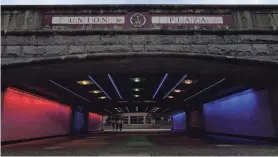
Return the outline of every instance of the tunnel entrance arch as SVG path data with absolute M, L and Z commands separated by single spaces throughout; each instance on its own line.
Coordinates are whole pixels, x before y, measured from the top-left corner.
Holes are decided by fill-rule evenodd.
M 90 56 L 80 59 L 68 59 L 61 60 L 61 58 L 52 60 L 24 64 L 12 65 L 5 67 L 2 72 L 3 75 L 2 80 L 5 85 L 20 83 L 32 84 L 32 82 L 38 83 L 45 79 L 58 80 L 69 78 L 76 78 L 86 76 L 89 74 L 100 75 L 109 73 L 113 75 L 118 74 L 123 75 L 131 73 L 138 75 L 145 74 L 147 75 L 163 73 L 168 73 L 173 75 L 182 73 L 198 75 L 202 77 L 212 76 L 219 78 L 225 78 L 242 82 L 252 85 L 259 90 L 263 89 L 269 91 L 269 95 L 270 99 L 275 98 L 275 92 L 276 81 L 278 77 L 277 69 L 277 65 L 272 63 L 264 63 L 253 61 L 233 59 L 221 58 L 216 59 L 209 56 L 191 56 L 176 54 L 176 55 L 164 53 L 154 55 L 146 53 L 127 55 L 125 54 L 115 55 L 106 54 L 94 56 Z M 202 114 L 202 103 L 197 101 L 196 104 L 184 107 L 184 103 L 173 107 L 178 110 L 183 110 L 187 113 L 185 119 L 186 127 L 192 135 L 196 135 L 196 133 L 200 133 L 205 130 L 200 130 L 202 123 L 199 118 Z M 276 102 L 272 100 L 268 101 L 272 104 L 265 104 L 268 108 L 272 108 L 272 112 L 276 111 L 272 103 Z M 100 108 L 96 109 L 92 106 L 92 111 L 98 112 Z M 166 103 L 160 105 L 164 107 L 164 108 L 170 105 Z M 196 121 L 192 123 L 192 117 Z
M 138 74 L 154 74 L 163 73 L 176 74 L 185 73 L 201 77 L 226 78 L 239 82 L 246 82 L 260 88 L 269 88 L 272 94 L 270 100 L 273 105 L 276 101 L 275 96 L 277 75 L 277 31 L 275 31 L 277 24 L 277 17 L 268 11 L 278 9 L 272 6 L 265 10 L 258 7 L 221 7 L 215 6 L 211 7 L 185 6 L 165 6 L 161 9 L 154 6 L 140 6 L 135 9 L 135 13 L 129 10 L 135 6 L 107 6 L 103 9 L 99 6 L 91 8 L 87 6 L 77 8 L 78 15 L 73 15 L 72 8 L 62 7 L 56 10 L 50 7 L 37 6 L 33 8 L 29 6 L 24 6 L 20 8 L 5 6 L 5 14 L 0 15 L 3 17 L 1 57 L 2 61 L 2 88 L 24 82 L 24 89 L 42 92 L 44 90 L 37 87 L 42 81 L 47 82 L 42 86 L 47 87 L 50 79 L 63 81 L 67 78 L 75 81 L 80 77 L 87 77 L 89 73 L 98 75 L 110 73 L 113 75 L 133 73 Z M 91 112 L 98 112 L 102 109 L 103 102 L 94 99 L 94 104 L 89 104 Z M 80 103 L 80 98 L 72 98 L 72 95 L 66 95 L 63 99 L 61 94 L 51 94 L 55 96 L 59 95 L 59 101 L 68 98 L 76 104 Z M 194 102 L 187 108 L 187 112 L 198 109 L 204 102 Z M 179 109 L 185 106 L 183 102 L 175 106 L 177 102 L 160 103 L 163 108 L 170 104 Z M 112 18 L 91 18 L 91 13 L 98 15 L 105 13 L 114 17 Z M 96 22 L 109 22 L 113 22 L 106 25 L 92 25 Z M 19 20 L 16 14 L 20 14 L 26 18 Z M 111 109 L 119 104 L 112 101 Z M 132 17 L 138 17 L 139 21 L 134 21 Z M 278 110 L 272 105 L 273 112 Z M 89 18 L 85 18 L 83 14 L 88 14 Z M 258 19 L 270 19 L 268 22 Z M 273 120 L 277 125 L 277 116 Z M 89 24 L 83 20 L 89 20 Z M 185 19 L 181 23 L 180 19 Z M 209 17 L 203 16 L 209 14 Z

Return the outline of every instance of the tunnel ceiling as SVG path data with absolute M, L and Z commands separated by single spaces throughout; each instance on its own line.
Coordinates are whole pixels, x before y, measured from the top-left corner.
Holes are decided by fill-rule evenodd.
M 52 80 L 50 75 L 49 77 L 33 83 L 13 85 L 15 87 L 24 90 L 67 104 L 79 104 L 88 106 L 92 112 L 107 114 L 126 112 L 148 112 L 154 114 L 170 114 L 188 109 L 196 108 L 201 104 L 205 103 L 224 96 L 250 88 L 252 85 L 245 82 L 217 76 L 199 75 L 187 73 L 177 74 L 170 74 L 166 73 L 156 74 L 137 74 L 107 74 L 97 75 L 91 74 L 75 77 Z
M 87 106 L 91 112 L 102 113 L 100 114 L 120 113 L 114 108 L 118 108 L 124 112 L 147 112 L 154 113 L 169 114 L 186 110 L 198 108 L 200 105 L 231 94 L 250 88 L 260 88 L 265 87 L 277 78 L 278 75 L 276 66 L 266 67 L 259 65 L 250 65 L 246 63 L 230 62 L 223 62 L 212 60 L 201 60 L 185 58 L 155 57 L 149 58 L 145 57 L 131 58 L 126 57 L 118 58 L 114 58 L 107 59 L 71 61 L 65 62 L 29 65 L 13 67 L 2 69 L 2 88 L 10 86 L 34 93 L 53 100 L 58 101 L 64 104 L 75 104 Z M 153 96 L 167 72 L 167 77 L 154 98 Z M 81 85 L 76 82 L 86 80 L 93 82 L 88 85 Z M 141 82 L 132 82 L 132 78 L 139 78 Z M 175 89 L 179 89 L 183 91 L 176 94 Z M 184 83 L 185 80 L 190 80 L 191 84 Z M 134 91 L 137 88 L 142 91 Z M 159 109 L 153 112 L 155 107 Z M 107 98 L 102 99 L 103 95 Z M 117 91 L 118 90 L 121 96 L 120 97 Z M 115 85 L 111 82 L 112 79 Z M 174 96 L 172 98 L 167 96 Z

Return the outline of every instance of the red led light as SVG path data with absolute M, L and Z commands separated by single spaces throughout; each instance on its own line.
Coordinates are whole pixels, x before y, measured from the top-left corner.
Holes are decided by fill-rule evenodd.
M 89 113 L 88 124 L 88 130 L 91 131 L 101 130 L 102 128 L 103 116 L 95 113 Z
M 24 139 L 40 137 L 56 135 L 65 134 L 69 132 L 70 120 L 70 107 L 46 99 L 17 89 L 12 88 L 8 88 L 5 92 L 3 96 L 2 109 L 2 116 L 1 122 L 2 136 L 1 141 L 6 141 Z

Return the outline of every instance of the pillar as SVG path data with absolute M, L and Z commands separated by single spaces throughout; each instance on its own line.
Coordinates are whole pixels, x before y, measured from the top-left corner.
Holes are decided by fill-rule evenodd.
M 191 111 L 187 111 L 186 114 L 186 129 L 189 137 L 197 137 L 197 138 L 202 136 L 203 134 L 203 112 L 202 108 L 199 108 L 199 109 Z
M 88 113 L 89 115 L 88 109 L 81 105 L 75 105 L 75 104 L 71 106 L 71 110 L 70 127 L 70 135 L 77 135 L 84 134 L 88 133 Z M 83 113 L 83 124 L 80 130 L 75 130 L 74 122 L 75 122 L 76 115 L 76 111 Z
M 127 118 L 128 116 L 128 125 L 130 125 L 130 116 L 128 114 Z
M 173 120 L 173 116 L 171 116 L 171 129 L 173 132 L 173 123 L 174 125 Z
M 271 86 L 270 86 L 268 91 L 269 99 L 269 103 L 268 103 L 271 116 L 272 124 L 273 122 L 274 132 L 274 137 L 278 139 L 278 84 L 276 84 Z
M 143 124 L 146 124 L 146 116 L 143 116 Z

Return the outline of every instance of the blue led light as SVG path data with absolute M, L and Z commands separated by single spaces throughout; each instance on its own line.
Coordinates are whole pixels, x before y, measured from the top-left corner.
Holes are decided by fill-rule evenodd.
M 154 99 L 162 85 L 166 79 L 168 75 L 168 73 L 166 73 L 163 78 L 158 87 L 156 90 L 156 91 L 153 96 L 152 98 Z
M 174 115 L 172 115 L 172 126 L 173 130 L 186 130 L 186 113 L 184 112 L 180 112 L 182 113 L 178 113 Z
M 188 75 L 184 75 L 180 81 L 178 81 L 176 85 L 165 95 L 163 99 L 164 99 L 177 87 L 187 76 Z
M 111 98 L 102 88 L 91 76 L 88 76 L 98 87 L 101 91 L 102 89 L 102 91 L 110 100 Z
M 50 82 L 58 86 L 71 93 L 83 99 L 84 100 L 89 101 L 87 102 L 92 102 L 87 99 L 79 95 L 65 87 L 51 80 L 49 80 Z
M 111 75 L 109 73 L 108 76 L 116 91 L 121 99 L 123 99 L 114 81 Z
M 237 93 L 214 101 L 203 105 L 204 118 L 205 130 L 209 132 L 221 133 L 239 135 L 255 136 L 264 137 L 274 137 L 274 129 L 273 124 L 271 118 L 271 114 L 268 105 L 268 91 L 266 90 L 257 91 L 253 89 L 249 89 L 242 92 Z

